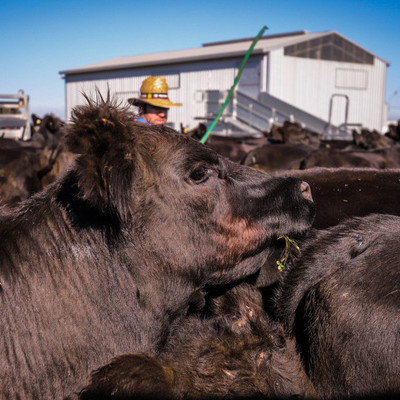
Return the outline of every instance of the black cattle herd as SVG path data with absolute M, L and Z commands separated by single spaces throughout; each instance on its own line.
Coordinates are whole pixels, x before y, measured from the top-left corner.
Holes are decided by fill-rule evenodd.
M 167 127 L 145 126 L 135 121 L 132 112 L 99 95 L 74 109 L 71 121 L 65 124 L 53 115 L 33 118 L 32 139 L 26 143 L 0 138 L 0 351 L 0 399 L 59 399 L 72 400 L 117 399 L 357 399 L 400 398 L 400 262 L 397 251 L 400 247 L 400 143 L 400 126 L 392 125 L 386 135 L 368 131 L 354 132 L 352 142 L 324 141 L 318 135 L 289 122 L 266 133 L 263 139 L 225 140 L 212 136 L 206 146 L 198 142 L 206 127 L 179 133 Z

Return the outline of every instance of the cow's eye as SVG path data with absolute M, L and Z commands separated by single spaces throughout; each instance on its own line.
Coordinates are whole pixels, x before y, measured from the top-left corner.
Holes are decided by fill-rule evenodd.
M 205 182 L 212 174 L 213 170 L 205 166 L 201 166 L 193 171 L 192 172 L 189 177 L 191 181 L 197 184 Z

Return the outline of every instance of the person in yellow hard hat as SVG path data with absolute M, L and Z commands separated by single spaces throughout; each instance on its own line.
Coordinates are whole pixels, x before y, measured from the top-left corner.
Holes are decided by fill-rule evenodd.
M 132 98 L 128 99 L 128 102 L 133 105 L 139 108 L 137 121 L 150 125 L 164 125 L 167 121 L 168 112 L 170 107 L 175 106 L 181 106 L 181 103 L 174 103 L 169 100 L 168 93 L 168 87 L 165 77 L 160 77 L 150 76 L 143 81 L 140 90 L 140 98 Z

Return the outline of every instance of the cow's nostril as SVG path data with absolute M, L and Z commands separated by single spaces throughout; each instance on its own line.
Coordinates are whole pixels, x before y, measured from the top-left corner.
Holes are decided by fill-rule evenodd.
M 303 197 L 308 200 L 313 201 L 311 190 L 311 188 L 309 184 L 307 182 L 303 181 L 302 181 L 300 187 Z

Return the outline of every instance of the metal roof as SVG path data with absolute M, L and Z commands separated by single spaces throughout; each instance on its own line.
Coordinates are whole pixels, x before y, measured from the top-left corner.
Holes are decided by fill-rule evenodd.
M 247 52 L 251 43 L 254 38 L 248 38 L 229 41 L 203 44 L 203 47 L 182 50 L 161 52 L 140 55 L 120 57 L 71 69 L 60 71 L 60 75 L 71 75 L 122 69 L 144 67 L 152 65 L 164 65 L 206 60 L 218 59 L 242 56 Z M 265 54 L 272 50 L 305 41 L 321 37 L 332 34 L 336 34 L 351 42 L 361 48 L 362 47 L 341 35 L 335 31 L 330 31 L 315 33 L 310 33 L 307 31 L 298 31 L 300 32 L 287 33 L 276 35 L 268 35 L 261 37 L 253 50 L 252 54 Z M 386 64 L 390 64 L 387 61 L 383 60 Z M 371 54 L 368 50 L 363 49 Z

